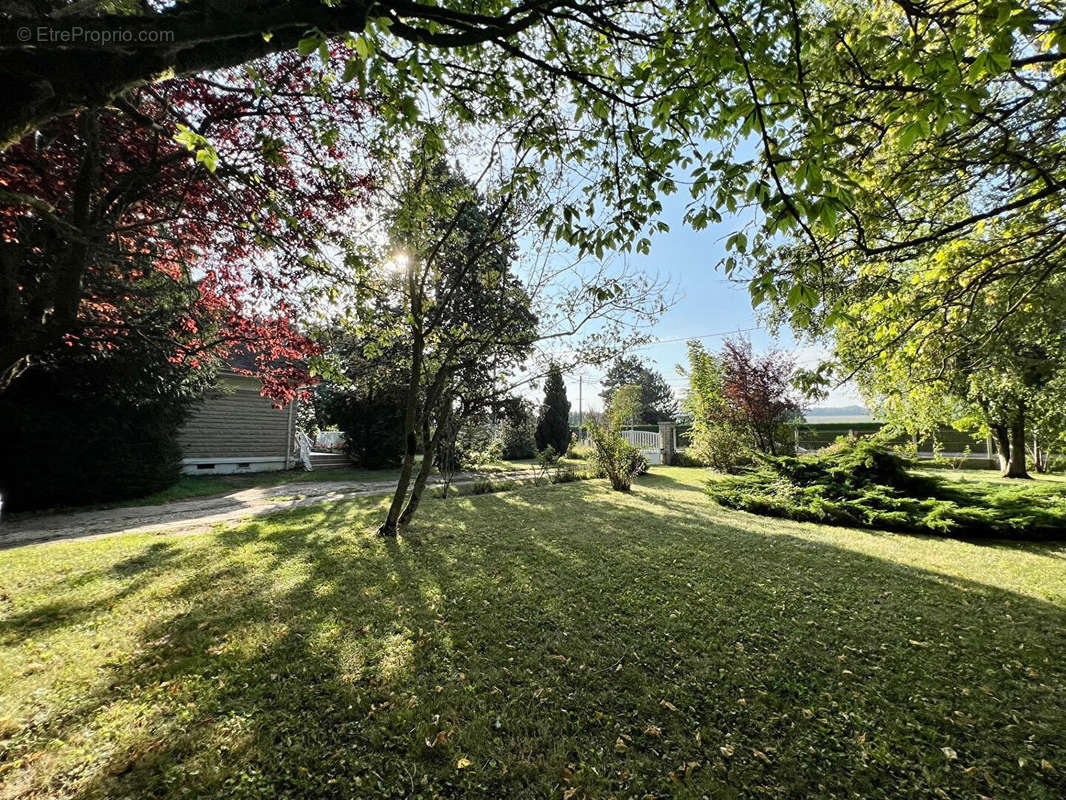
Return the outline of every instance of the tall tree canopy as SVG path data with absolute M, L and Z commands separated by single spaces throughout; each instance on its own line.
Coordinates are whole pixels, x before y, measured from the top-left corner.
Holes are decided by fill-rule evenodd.
M 281 401 L 307 377 L 292 361 L 313 351 L 310 342 L 292 328 L 303 280 L 330 269 L 323 249 L 346 228 L 346 214 L 364 204 L 370 186 L 358 122 L 369 110 L 352 86 L 323 91 L 323 69 L 292 53 L 207 77 L 178 78 L 134 90 L 107 107 L 95 107 L 53 121 L 0 156 L 0 391 L 33 363 L 47 364 L 74 346 L 100 355 L 131 339 L 176 360 L 207 361 L 235 342 L 255 353 L 269 393 Z
M 773 268 L 761 266 L 752 287 L 757 298 L 782 291 L 797 310 L 817 305 L 825 268 L 846 258 L 903 257 L 926 245 L 950 241 L 990 218 L 1043 220 L 1046 246 L 1054 247 L 1052 232 L 1065 185 L 1062 125 L 1066 47 L 1061 4 L 1047 0 L 897 0 L 871 5 L 863 0 L 689 1 L 665 5 L 638 0 L 558 0 L 420 3 L 403 0 L 244 0 L 235 6 L 202 0 L 161 5 L 109 0 L 47 0 L 8 4 L 0 21 L 0 66 L 13 89 L 0 106 L 5 145 L 78 108 L 97 105 L 165 74 L 190 74 L 242 64 L 273 51 L 327 52 L 331 41 L 348 41 L 354 50 L 347 74 L 387 100 L 382 112 L 407 121 L 419 113 L 413 98 L 427 91 L 436 107 L 468 120 L 539 117 L 533 135 L 545 155 L 578 164 L 586 171 L 586 196 L 563 207 L 557 233 L 590 249 L 646 245 L 641 234 L 662 208 L 658 196 L 688 184 L 694 201 L 688 218 L 697 228 L 748 203 L 760 212 L 754 239 L 740 233 L 729 242 L 736 251 L 765 255 L 783 233 L 795 233 L 812 258 Z M 54 43 L 48 32 L 75 29 L 123 34 Z M 608 225 L 591 225 L 589 217 L 607 209 Z
M 675 419 L 679 410 L 679 406 L 670 386 L 661 374 L 648 366 L 637 356 L 618 357 L 610 366 L 602 382 L 603 388 L 600 395 L 606 406 L 610 406 L 615 392 L 620 386 L 635 385 L 639 387 L 640 395 L 640 409 L 636 415 L 637 421 L 646 425 Z
M 798 4 L 793 45 L 788 56 L 755 62 L 747 88 L 767 181 L 762 195 L 782 198 L 782 203 L 757 201 L 766 213 L 751 237 L 738 232 L 728 242 L 735 251 L 749 255 L 753 300 L 776 299 L 800 328 L 814 321 L 830 326 L 844 318 L 841 290 L 861 281 L 890 286 L 913 280 L 911 300 L 930 319 L 943 304 L 972 305 L 983 286 L 995 282 L 1035 287 L 1062 267 L 1066 237 L 1066 131 L 1061 124 L 1066 112 L 1066 37 L 1062 4 L 1037 0 L 870 3 L 838 0 L 828 4 Z M 910 261 L 924 257 L 943 258 L 940 270 L 912 271 Z

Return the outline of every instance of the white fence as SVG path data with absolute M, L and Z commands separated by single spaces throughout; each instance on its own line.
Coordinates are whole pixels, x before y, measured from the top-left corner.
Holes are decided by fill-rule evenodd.
M 650 465 L 658 465 L 662 463 L 662 447 L 661 436 L 658 432 L 631 430 L 623 430 L 621 434 L 625 440 L 639 449 Z

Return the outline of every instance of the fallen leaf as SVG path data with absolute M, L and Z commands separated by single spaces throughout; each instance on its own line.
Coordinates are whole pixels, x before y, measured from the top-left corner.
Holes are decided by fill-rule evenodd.
M 766 754 L 759 750 L 753 749 L 752 754 L 757 758 L 763 761 L 768 764 L 770 763 L 770 759 Z
M 664 699 L 660 701 L 660 706 L 672 711 L 676 712 L 678 710 L 676 706 Z
M 438 745 L 445 744 L 448 737 L 446 731 L 439 731 L 431 741 L 428 737 L 425 740 L 427 747 L 432 748 Z
M 1057 771 L 1050 761 L 1042 759 L 1040 763 L 1041 769 L 1052 774 L 1058 774 Z
M 464 757 L 457 761 L 457 768 L 462 769 L 470 767 L 472 763 L 470 760 Z
M 615 744 L 615 750 L 619 752 L 625 751 L 628 747 L 621 737 L 618 737 Z
M 956 751 L 950 747 L 942 747 L 941 750 L 945 757 L 950 761 L 956 760 L 958 756 Z
M 720 751 L 724 757 L 728 758 L 732 756 L 734 752 L 734 747 L 730 745 L 725 745 L 720 747 Z
M 648 725 L 644 732 L 645 734 L 653 736 L 661 736 L 661 729 L 656 726 L 652 725 Z

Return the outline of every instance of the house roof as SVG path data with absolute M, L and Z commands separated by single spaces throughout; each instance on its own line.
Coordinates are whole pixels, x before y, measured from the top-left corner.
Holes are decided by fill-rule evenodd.
M 242 344 L 232 345 L 229 355 L 226 357 L 224 370 L 235 372 L 239 371 L 251 373 L 254 375 L 258 373 L 259 367 L 255 353 Z M 270 361 L 268 365 L 275 368 L 292 367 L 307 368 L 307 363 L 302 359 L 281 358 Z

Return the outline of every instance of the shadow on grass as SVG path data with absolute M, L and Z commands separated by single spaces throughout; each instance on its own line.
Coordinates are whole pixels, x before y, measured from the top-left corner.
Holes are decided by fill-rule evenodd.
M 382 505 L 379 499 L 342 502 L 259 521 L 209 537 L 153 544 L 107 568 L 125 596 L 101 598 L 124 613 L 148 605 L 146 580 L 168 569 L 176 579 L 142 618 L 111 621 L 131 626 L 135 641 L 48 713 L 38 709 L 9 741 L 6 759 L 28 761 L 5 775 L 14 796 L 34 790 L 56 797 L 389 797 L 544 797 L 575 788 L 578 796 L 975 796 L 1063 797 L 1066 615 L 1059 606 L 790 535 L 746 527 L 747 515 L 719 515 L 698 487 L 652 472 L 627 495 L 611 495 L 597 481 L 430 502 L 410 537 L 386 542 L 366 534 Z M 20 614 L 47 613 L 53 636 L 82 620 L 58 601 Z

